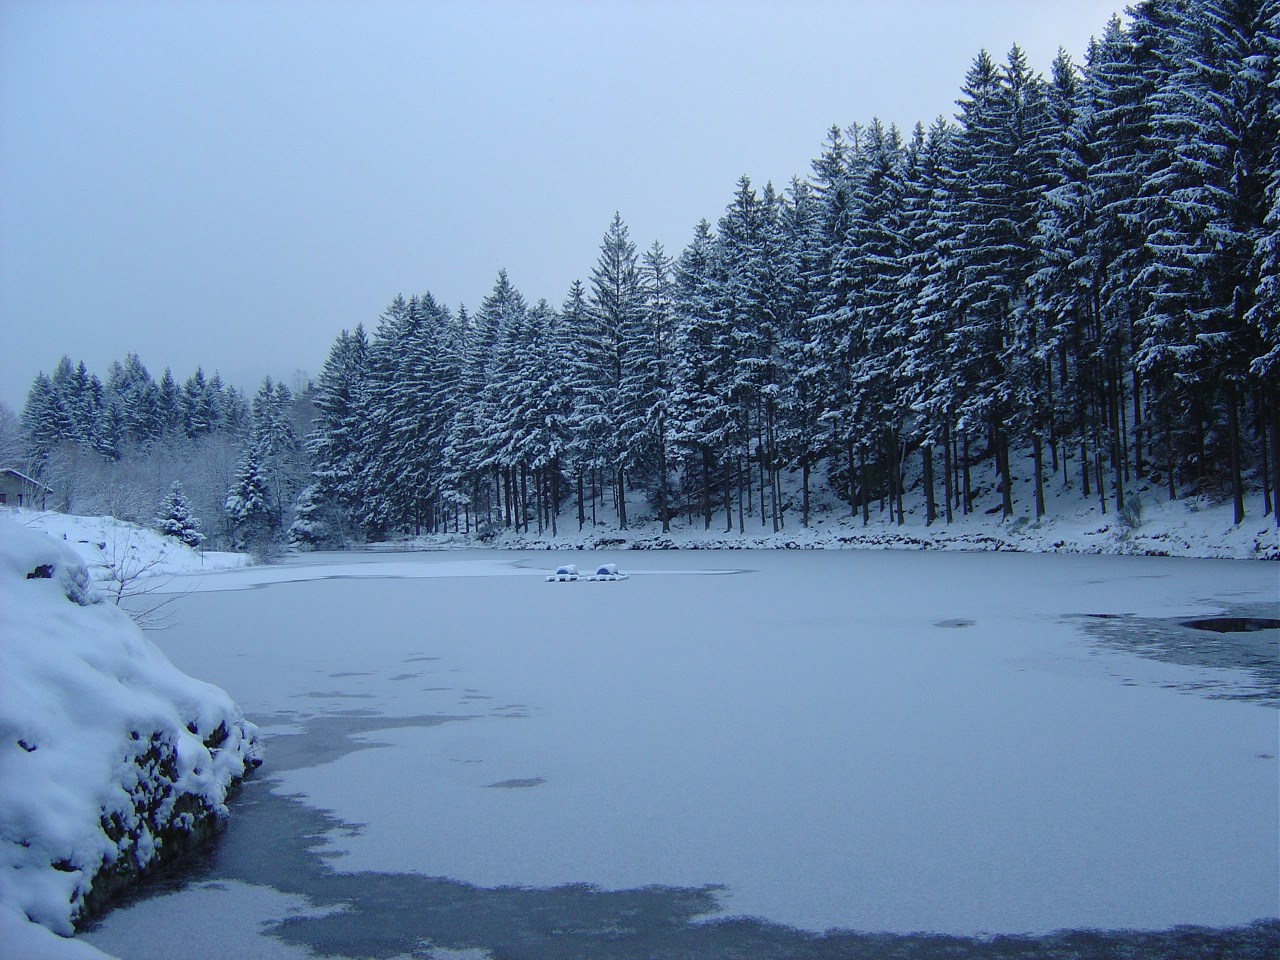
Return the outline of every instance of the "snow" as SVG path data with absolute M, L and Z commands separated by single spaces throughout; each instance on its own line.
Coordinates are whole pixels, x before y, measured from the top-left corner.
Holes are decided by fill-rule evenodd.
M 197 824 L 193 814 L 175 812 L 178 797 L 188 797 L 225 818 L 227 789 L 251 761 L 253 730 L 224 691 L 180 673 L 121 610 L 106 602 L 93 586 L 81 553 L 37 530 L 0 520 L 0 782 L 0 922 L 5 930 L 0 955 L 86 956 L 76 943 L 59 955 L 59 942 L 23 925 L 31 921 L 68 936 L 99 869 L 130 861 L 142 868 L 154 858 L 163 842 L 158 832 Z M 117 841 L 107 835 L 103 818 L 113 818 L 123 832 Z M 220 746 L 203 742 L 222 727 L 227 736 Z M 84 529 L 73 521 L 64 521 L 71 532 Z M 57 527 L 56 517 L 37 520 Z
M 813 495 L 814 510 L 809 529 L 800 524 L 798 478 L 784 477 L 785 528 L 774 534 L 771 523 L 760 519 L 758 502 L 740 531 L 736 508 L 732 530 L 727 531 L 723 508 L 718 509 L 708 531 L 700 518 L 675 517 L 667 534 L 652 517 L 634 516 L 628 530 L 619 530 L 609 511 L 608 518 L 578 531 L 575 503 L 568 503 L 558 520 L 558 535 L 504 532 L 494 537 L 491 545 L 519 549 L 742 549 L 915 549 L 1102 554 L 1260 560 L 1280 560 L 1280 530 L 1274 517 L 1262 514 L 1262 497 L 1255 491 L 1247 497 L 1245 521 L 1235 525 L 1232 504 L 1197 495 L 1170 501 L 1165 490 L 1140 483 L 1128 491 L 1131 522 L 1118 514 L 1111 498 L 1104 513 L 1096 497 L 1083 498 L 1077 487 L 1063 485 L 1059 477 L 1046 484 L 1046 515 L 1036 522 L 1033 513 L 1034 496 L 1027 468 L 1014 483 L 1015 514 L 1005 520 L 997 509 L 1001 500 L 988 466 L 975 471 L 975 510 L 965 517 L 957 509 L 952 523 L 946 523 L 939 505 L 939 519 L 928 526 L 918 488 L 908 494 L 903 525 L 898 525 L 891 513 L 872 508 L 867 526 L 815 479 Z M 457 535 L 405 538 L 402 546 L 434 549 L 475 547 L 474 541 Z
M 1277 600 L 1276 564 L 1141 557 L 873 551 L 647 553 L 623 589 L 562 589 L 543 580 L 577 553 L 492 551 L 310 556 L 275 567 L 209 575 L 181 601 L 184 617 L 161 641 L 176 663 L 225 687 L 277 737 L 306 745 L 311 725 L 363 718 L 350 750 L 288 753 L 293 762 L 263 769 L 274 791 L 361 827 L 327 834 L 323 860 L 340 872 L 445 877 L 486 888 L 591 883 L 606 889 L 719 886 L 720 915 L 751 915 L 809 930 L 1042 932 L 1067 927 L 1165 929 L 1180 924 L 1234 925 L 1280 914 L 1273 875 L 1279 851 L 1275 711 L 1241 699 L 1257 682 L 1247 671 L 1165 662 L 1089 641 L 1080 616 L 1187 618 Z M 134 959 L 165 955 L 143 948 L 152 919 L 131 920 L 131 908 L 114 912 L 88 940 L 106 946 L 127 937 Z M 275 581 L 245 592 L 243 578 L 269 570 Z M 238 894 L 205 888 L 200 895 L 232 905 Z M 460 717 L 448 723 L 410 724 L 417 717 Z
M 375 718 L 353 742 L 379 745 L 265 769 L 273 790 L 362 827 L 328 835 L 325 861 L 340 871 L 447 877 L 485 887 L 593 883 L 604 889 L 718 886 L 719 915 L 752 915 L 806 929 L 1042 932 L 1063 927 L 1162 928 L 1189 922 L 1228 926 L 1278 914 L 1273 868 L 1279 854 L 1275 712 L 1227 697 L 1251 692 L 1257 679 L 1244 671 L 1153 660 L 1087 640 L 1080 616 L 1192 618 L 1278 598 L 1275 563 L 1126 556 L 1154 552 L 1257 558 L 1277 555 L 1274 527 L 1253 516 L 1235 528 L 1228 505 L 1162 501 L 1147 491 L 1139 528 L 1062 495 L 1042 523 L 977 514 L 949 526 L 909 514 L 902 528 L 874 514 L 868 527 L 827 502 L 808 531 L 794 524 L 776 536 L 749 518 L 747 536 L 680 527 L 664 537 L 653 520 L 542 539 L 508 536 L 499 542 L 536 544 L 536 551 L 469 548 L 459 540 L 430 540 L 447 551 L 307 553 L 256 567 L 239 554 L 202 554 L 115 520 L 13 510 L 0 542 L 0 732 L 0 825 L 33 824 L 48 838 L 39 870 L 20 863 L 33 850 L 8 842 L 0 869 L 0 958 L 101 956 L 89 944 L 133 960 L 173 955 L 155 936 L 158 916 L 195 935 L 188 957 L 307 956 L 268 934 L 281 919 L 320 915 L 305 897 L 226 879 L 113 911 L 96 930 L 68 941 L 24 920 L 29 914 L 64 933 L 83 873 L 49 870 L 58 842 L 85 868 L 105 854 L 96 811 L 128 771 L 116 744 L 141 715 L 173 725 L 199 702 L 200 730 L 235 708 L 221 691 L 177 674 L 165 658 L 229 691 L 270 737 L 307 737 L 311 724 L 355 712 Z M 108 604 L 91 602 L 107 570 L 109 537 L 158 562 L 148 588 L 173 598 L 178 622 L 151 644 Z M 544 583 L 587 559 L 587 570 L 624 567 L 631 580 L 617 589 L 563 588 Z M 188 782 L 207 750 L 186 736 L 181 755 Z M 14 790 L 11 764 L 36 761 L 45 772 Z M 397 721 L 420 716 L 465 718 L 427 727 Z M 54 576 L 29 582 L 25 574 L 47 562 Z M 725 552 L 743 546 L 803 549 Z
M 124 559 L 134 567 L 148 567 L 139 571 L 142 579 L 159 582 L 167 578 L 185 574 L 243 568 L 251 562 L 246 554 L 193 549 L 173 538 L 162 536 L 153 530 L 111 517 L 83 517 L 51 511 L 37 511 L 8 507 L 0 509 L 0 522 L 7 521 L 64 541 L 83 561 L 95 581 L 107 580 L 109 567 L 115 560 Z

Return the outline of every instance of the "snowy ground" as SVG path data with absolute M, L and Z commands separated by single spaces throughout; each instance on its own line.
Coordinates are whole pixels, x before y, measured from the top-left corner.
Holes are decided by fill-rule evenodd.
M 595 521 L 579 531 L 576 503 L 567 503 L 558 520 L 556 532 L 499 533 L 492 545 L 514 548 L 705 549 L 774 548 L 934 549 L 1249 559 L 1280 559 L 1280 532 L 1274 515 L 1263 514 L 1263 496 L 1255 491 L 1247 496 L 1245 521 L 1236 526 L 1232 504 L 1197 496 L 1170 501 L 1166 490 L 1138 483 L 1129 490 L 1126 515 L 1120 515 L 1109 498 L 1105 513 L 1097 497 L 1083 497 L 1077 487 L 1063 485 L 1058 477 L 1046 485 L 1046 516 L 1035 521 L 1033 486 L 1027 478 L 1015 482 L 1014 516 L 1003 519 L 995 479 L 981 467 L 975 473 L 974 511 L 966 517 L 957 509 L 950 524 L 943 513 L 928 526 L 918 488 L 909 493 L 902 524 L 886 509 L 872 506 L 866 523 L 815 479 L 810 528 L 801 525 L 797 477 L 784 477 L 784 528 L 775 533 L 768 514 L 763 522 L 757 491 L 752 513 L 739 518 L 736 508 L 730 529 L 722 507 L 716 510 L 709 530 L 700 516 L 674 518 L 670 532 L 663 534 L 660 523 L 641 514 L 639 501 L 630 503 L 632 521 L 627 531 L 619 531 L 612 505 L 599 502 Z M 432 549 L 475 546 L 470 537 L 442 535 L 408 539 L 401 545 Z
M 172 538 L 164 537 L 152 530 L 110 517 L 83 517 L 51 511 L 33 511 L 20 508 L 0 507 L 0 520 L 42 532 L 63 541 L 83 559 L 95 581 L 101 582 L 109 577 L 109 568 L 114 566 L 136 576 L 138 581 L 157 584 L 167 578 L 179 575 L 239 568 L 250 564 L 246 554 L 193 549 Z
M 1180 626 L 1183 620 L 1220 614 L 1277 618 L 1277 564 L 1139 557 L 873 551 L 639 553 L 487 552 L 313 555 L 285 564 L 176 580 L 178 621 L 158 642 L 181 669 L 224 687 L 268 736 L 267 763 L 243 797 L 220 849 L 181 886 L 112 913 L 83 939 L 125 958 L 461 957 L 648 957 L 675 944 L 688 956 L 850 956 L 861 940 L 825 929 L 892 932 L 903 956 L 931 956 L 910 932 L 1041 935 L 1063 928 L 1167 930 L 1181 923 L 1233 927 L 1280 915 L 1275 878 L 1278 851 L 1276 630 L 1220 635 Z M 620 583 L 544 583 L 559 562 L 612 562 L 633 576 Z M 1280 926 L 1240 934 L 1274 950 Z

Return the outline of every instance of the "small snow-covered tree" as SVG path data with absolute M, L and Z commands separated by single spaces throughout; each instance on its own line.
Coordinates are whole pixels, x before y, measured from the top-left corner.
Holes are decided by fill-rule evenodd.
M 180 482 L 175 481 L 157 513 L 155 520 L 155 529 L 164 536 L 172 537 L 193 548 L 198 547 L 205 537 L 198 530 L 200 520 L 192 515 L 190 505 L 184 493 Z
M 277 515 L 272 507 L 270 490 L 256 449 L 251 446 L 241 461 L 237 476 L 226 498 L 225 507 L 236 545 L 242 548 L 265 546 L 277 529 L 276 521 Z
M 324 497 L 319 483 L 312 483 L 302 490 L 296 509 L 296 517 L 289 529 L 289 540 L 297 546 L 312 549 L 343 546 L 345 541 L 344 530 L 344 513 L 338 505 Z

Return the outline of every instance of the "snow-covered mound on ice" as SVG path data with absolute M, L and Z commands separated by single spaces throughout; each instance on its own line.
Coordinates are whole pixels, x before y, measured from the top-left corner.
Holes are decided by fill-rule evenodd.
M 0 520 L 0 912 L 11 920 L 15 912 L 60 934 L 71 935 L 73 922 L 145 871 L 210 836 L 227 818 L 227 793 L 255 762 L 255 730 L 223 690 L 181 674 L 120 609 L 102 600 L 81 557 L 61 540 Z

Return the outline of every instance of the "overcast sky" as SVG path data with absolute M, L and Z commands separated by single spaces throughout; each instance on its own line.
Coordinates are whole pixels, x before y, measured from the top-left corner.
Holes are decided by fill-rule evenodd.
M 560 304 L 575 277 L 587 281 L 612 214 L 619 210 L 641 250 L 658 239 L 673 256 L 688 242 L 698 219 L 717 220 L 743 173 L 759 185 L 807 175 L 829 127 L 880 118 L 904 127 L 954 113 L 960 84 L 976 53 L 985 47 L 1001 60 L 1016 41 L 1044 73 L 1061 45 L 1079 62 L 1089 40 L 1121 6 L 1120 0 L 777 0 L 427 2 L 0 0 L 0 401 L 19 411 L 32 378 L 66 353 L 104 376 L 110 361 L 136 350 L 156 377 L 169 365 L 181 380 L 199 364 L 251 392 L 265 373 L 292 381 L 297 370 L 316 376 L 338 331 L 364 322 L 370 329 L 393 296 L 429 291 L 448 305 L 476 307 L 503 266 L 526 298 Z

